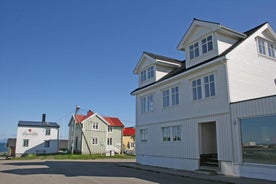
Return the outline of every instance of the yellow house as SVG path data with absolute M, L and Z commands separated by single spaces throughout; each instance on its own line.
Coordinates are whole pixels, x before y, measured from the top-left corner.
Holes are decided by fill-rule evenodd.
M 123 129 L 123 151 L 128 154 L 135 154 L 135 128 L 133 127 L 127 127 Z

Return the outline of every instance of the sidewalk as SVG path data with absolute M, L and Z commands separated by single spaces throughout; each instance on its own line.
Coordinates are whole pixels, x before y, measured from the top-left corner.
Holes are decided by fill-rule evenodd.
M 188 171 L 179 170 L 164 168 L 150 166 L 140 165 L 136 163 L 123 163 L 125 164 L 120 164 L 120 166 L 131 168 L 139 169 L 148 171 L 153 172 L 161 173 L 178 176 L 184 177 L 193 178 L 199 179 L 207 181 L 213 181 L 220 182 L 228 184 L 274 184 L 276 183 L 275 181 L 271 181 L 258 179 L 247 178 L 241 177 L 235 177 L 220 175 L 211 175 L 199 174 L 194 172 Z

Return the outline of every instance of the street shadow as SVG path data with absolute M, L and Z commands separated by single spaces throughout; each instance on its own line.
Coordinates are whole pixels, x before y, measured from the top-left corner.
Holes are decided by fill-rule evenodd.
M 58 175 L 63 175 L 67 177 L 91 176 L 94 177 L 113 177 L 136 178 L 162 184 L 171 183 L 173 178 L 174 182 L 172 183 L 182 183 L 186 180 L 183 177 L 175 176 L 159 173 L 150 172 L 145 170 L 141 170 L 133 168 L 124 167 L 123 164 L 127 164 L 130 162 L 116 162 L 84 161 L 41 161 L 35 162 L 33 161 L 29 162 L 25 162 L 19 161 L 4 163 L 3 164 L 16 166 L 15 168 L 6 170 L 0 172 L 5 173 L 19 175 L 33 175 L 44 174 L 49 175 L 53 174 Z

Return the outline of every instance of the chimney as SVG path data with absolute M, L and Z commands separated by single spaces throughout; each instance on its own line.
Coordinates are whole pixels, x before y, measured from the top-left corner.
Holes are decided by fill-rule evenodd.
M 46 122 L 46 114 L 42 114 L 42 123 L 45 124 Z
M 87 116 L 89 116 L 93 115 L 93 113 L 90 109 L 87 113 Z

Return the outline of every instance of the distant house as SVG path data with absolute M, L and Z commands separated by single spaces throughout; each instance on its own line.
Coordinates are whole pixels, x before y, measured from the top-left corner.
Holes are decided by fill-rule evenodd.
M 125 153 L 126 151 L 126 153 L 130 151 L 133 152 L 135 148 L 135 128 L 133 127 L 127 127 L 123 129 L 123 148 Z
M 15 156 L 16 141 L 16 138 L 8 138 L 6 146 L 8 147 L 8 156 Z
M 89 110 L 86 115 L 73 115 L 69 123 L 69 133 L 68 148 L 71 152 L 76 153 L 90 154 L 109 153 L 107 154 L 114 153 L 122 153 L 122 141 L 123 129 L 124 125 L 119 118 L 115 117 L 110 117 L 102 116 Z
M 55 122 L 46 122 L 46 116 L 47 115 L 43 114 L 42 119 L 42 121 L 19 121 L 18 124 L 17 132 L 16 147 L 16 156 L 21 156 L 27 154 L 37 154 L 56 153 L 58 152 L 59 132 L 59 128 L 60 126 Z

